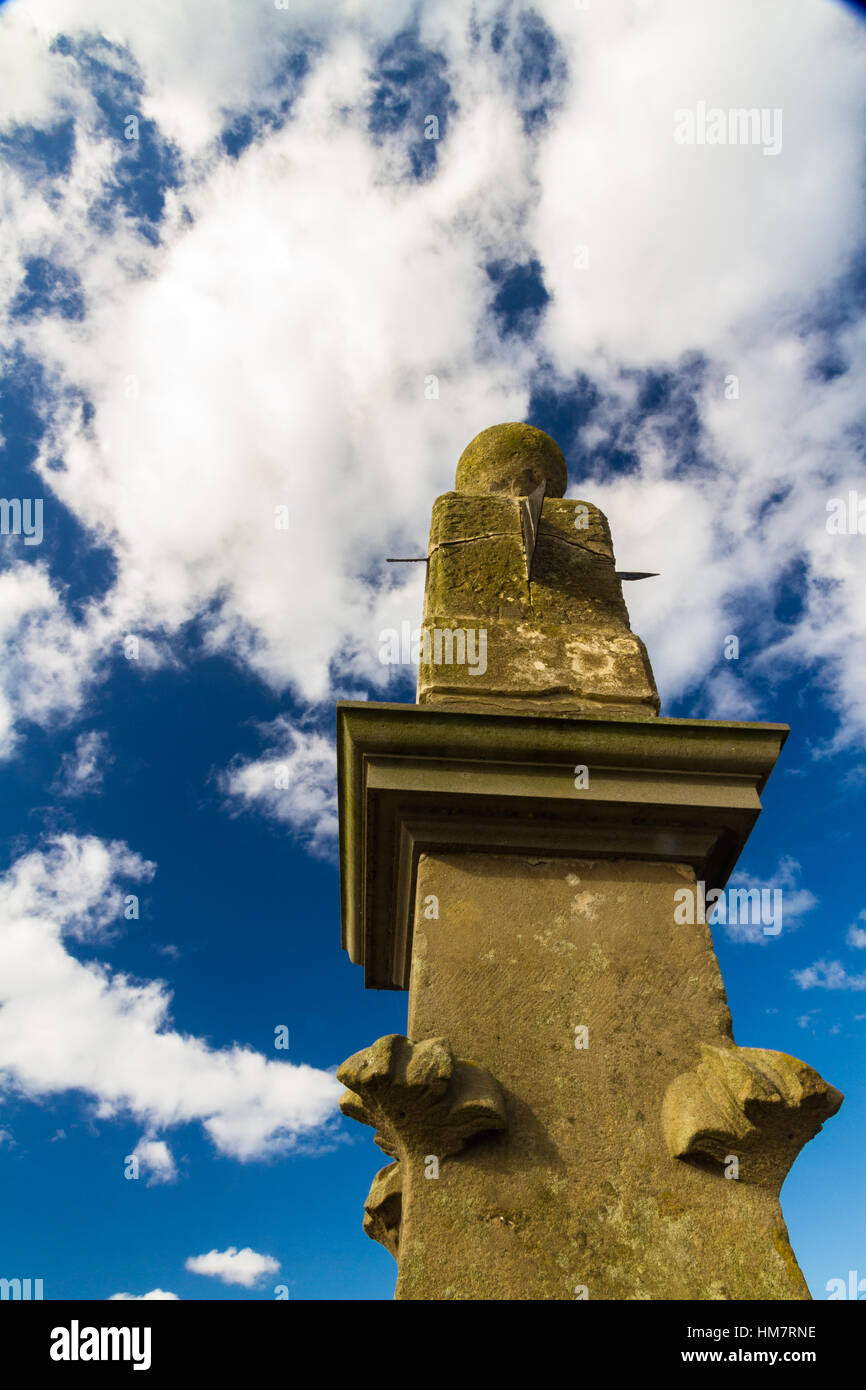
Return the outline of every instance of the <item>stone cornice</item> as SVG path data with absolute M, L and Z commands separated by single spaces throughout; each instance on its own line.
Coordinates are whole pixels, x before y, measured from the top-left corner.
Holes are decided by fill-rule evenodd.
M 625 719 L 483 713 L 410 704 L 339 702 L 337 713 L 343 944 L 353 962 L 363 965 L 368 988 L 407 988 L 410 961 L 416 867 L 420 853 L 475 852 L 682 862 L 711 887 L 723 887 L 760 812 L 760 794 L 789 732 L 786 725 L 659 718 Z M 576 790 L 573 769 L 581 764 L 589 768 L 589 786 Z

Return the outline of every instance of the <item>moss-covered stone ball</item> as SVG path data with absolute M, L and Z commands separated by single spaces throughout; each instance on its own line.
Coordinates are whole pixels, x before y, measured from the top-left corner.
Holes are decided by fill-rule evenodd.
M 552 438 L 543 431 L 524 423 L 513 422 L 492 426 L 479 433 L 465 448 L 458 461 L 455 486 L 457 492 L 467 494 L 499 493 L 516 497 L 528 495 L 545 480 L 547 484 L 546 496 L 559 497 L 564 495 L 568 481 L 566 462 L 561 450 Z

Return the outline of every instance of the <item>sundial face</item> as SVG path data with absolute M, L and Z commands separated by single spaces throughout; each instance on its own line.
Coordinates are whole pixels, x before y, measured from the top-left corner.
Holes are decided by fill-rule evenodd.
M 546 489 L 546 483 L 542 483 L 531 495 L 519 499 L 521 508 L 522 540 L 526 569 L 527 581 L 531 581 L 532 564 L 537 540 L 538 530 Z M 658 572 L 644 572 L 616 571 L 617 577 L 624 582 L 641 580 L 652 577 L 658 577 Z M 428 563 L 429 556 L 422 557 L 387 557 L 386 563 Z

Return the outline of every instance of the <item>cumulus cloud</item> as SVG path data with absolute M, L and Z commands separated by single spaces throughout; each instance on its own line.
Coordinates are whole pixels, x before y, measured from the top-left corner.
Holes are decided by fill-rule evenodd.
M 94 613 L 88 622 L 77 622 L 69 615 L 43 564 L 17 562 L 0 571 L 0 649 L 4 654 L 0 667 L 0 758 L 8 757 L 17 745 L 21 724 L 29 722 L 45 725 L 78 709 L 88 685 L 100 668 L 100 654 L 107 640 L 105 627 Z
M 84 324 L 50 320 L 11 328 L 67 390 L 55 398 L 38 465 L 46 485 L 115 554 L 119 575 L 102 609 L 106 635 L 124 628 L 175 632 L 191 617 L 206 612 L 208 646 L 232 651 L 278 689 L 291 685 L 307 700 L 328 696 L 331 662 L 340 661 L 347 675 L 383 680 L 370 627 L 378 592 L 359 573 L 382 563 L 391 536 L 410 533 L 421 543 L 432 493 L 442 488 L 466 439 L 491 418 L 520 414 L 526 408 L 526 352 L 490 362 L 478 350 L 479 321 L 493 292 L 479 261 L 477 237 L 458 235 L 479 196 L 503 224 L 492 240 L 505 240 L 512 195 L 507 183 L 517 131 L 492 107 L 478 117 L 491 133 L 490 157 L 468 184 L 465 175 L 472 133 L 465 131 L 437 187 L 391 184 L 389 150 L 372 144 L 356 124 L 370 95 L 368 46 L 347 35 L 310 75 L 291 123 L 234 161 L 218 160 L 183 190 L 190 218 L 164 228 L 161 254 L 145 245 L 130 259 L 129 229 L 96 250 L 91 237 L 62 235 L 90 309 Z M 430 374 L 440 380 L 440 401 L 424 397 Z M 82 420 L 82 395 L 96 408 L 89 425 Z M 80 197 L 86 207 L 99 190 L 96 183 Z M 277 526 L 278 508 L 286 508 L 288 527 Z
M 57 582 L 26 556 L 8 578 L 16 618 L 0 703 L 0 733 L 74 712 L 124 633 L 137 633 L 158 661 L 196 617 L 207 650 L 230 654 L 275 689 L 317 706 L 346 684 L 387 690 L 376 641 L 386 611 L 418 619 L 421 576 L 386 573 L 386 553 L 423 553 L 431 498 L 450 486 L 459 450 L 485 424 L 526 415 L 533 386 L 558 393 L 574 420 L 571 493 L 587 494 L 609 513 L 621 563 L 663 574 L 628 594 L 634 624 L 647 641 L 665 702 L 690 692 L 710 716 L 761 715 L 761 689 L 799 668 L 821 684 L 839 717 L 838 742 L 866 736 L 862 536 L 828 533 L 826 503 L 865 483 L 859 451 L 866 358 L 866 318 L 840 285 L 859 237 L 866 37 L 853 14 L 821 0 L 765 0 L 758 23 L 751 0 L 735 0 L 712 14 L 686 0 L 585 9 L 539 0 L 532 13 L 484 0 L 469 17 L 442 0 L 415 9 L 406 3 L 223 7 L 218 25 L 204 0 L 153 16 L 129 0 L 76 0 L 76 6 L 18 0 L 0 14 L 11 77 L 0 98 L 0 133 L 75 124 L 67 166 L 47 173 L 16 166 L 2 193 L 7 256 L 0 287 L 3 339 L 41 368 L 46 431 L 36 463 L 45 491 L 111 553 L 115 571 L 107 592 L 73 615 Z M 419 53 L 440 65 L 441 137 L 422 177 L 413 177 L 425 112 L 375 126 L 382 51 L 411 29 Z M 168 170 L 157 192 L 162 214 L 146 225 L 127 189 L 131 156 L 120 116 L 105 118 L 79 45 L 106 38 L 96 57 L 151 131 L 149 148 Z M 673 139 L 675 110 L 700 103 L 783 110 L 783 150 L 770 159 L 757 147 L 682 146 Z M 548 297 L 529 334 L 499 331 L 490 265 L 535 267 Z M 21 298 L 34 257 L 58 263 L 71 287 L 55 310 L 22 315 Z M 239 113 L 250 138 L 234 155 L 221 140 Z M 783 586 L 795 585 L 797 604 L 788 622 L 773 616 Z M 722 662 L 728 633 L 741 638 L 740 668 Z
M 179 1301 L 178 1295 L 158 1288 L 141 1295 L 137 1295 L 124 1292 L 111 1295 L 107 1301 Z
M 107 734 L 99 731 L 89 731 L 78 736 L 72 753 L 64 754 L 55 788 L 63 796 L 74 797 L 97 791 L 101 788 L 106 768 L 112 760 L 109 750 Z
M 863 71 L 864 39 L 856 19 L 832 5 L 808 3 L 798 8 L 794 24 L 784 0 L 770 0 L 757 24 L 753 6 L 737 0 L 715 14 L 682 0 L 661 0 L 637 17 L 625 6 L 541 8 L 564 47 L 573 79 L 538 156 L 539 196 L 533 207 L 531 233 L 542 254 L 554 303 L 545 320 L 544 339 L 565 367 L 602 352 L 612 361 L 646 364 L 673 361 L 700 344 L 731 348 L 747 324 L 803 288 L 804 267 L 809 266 L 809 292 L 836 274 L 827 238 L 838 261 L 858 245 L 859 180 L 852 178 L 861 136 L 850 124 L 851 101 Z M 682 145 L 674 139 L 675 113 L 703 102 L 719 108 L 783 108 L 783 152 L 769 160 L 758 146 Z M 803 216 L 804 179 L 820 179 L 830 200 Z M 574 244 L 587 245 L 588 266 L 575 265 Z M 832 77 L 819 74 L 818 51 L 833 64 Z
M 800 924 L 802 917 L 817 905 L 818 900 L 812 892 L 799 883 L 801 868 L 800 864 L 790 856 L 783 856 L 773 874 L 765 879 L 736 872 L 728 883 L 726 903 L 730 901 L 730 894 L 738 889 L 755 890 L 762 894 L 760 911 L 738 912 L 737 916 L 747 915 L 751 920 L 730 920 L 731 913 L 726 913 L 726 920 L 721 923 L 728 937 L 735 941 L 754 944 L 765 944 L 784 932 L 795 930 Z M 764 926 L 780 927 L 782 931 L 765 933 Z M 716 915 L 710 913 L 707 918 L 715 925 Z
M 838 960 L 829 960 L 822 958 L 802 970 L 793 972 L 793 977 L 801 989 L 817 988 L 830 990 L 859 991 L 866 989 L 866 971 L 858 973 L 849 971 L 848 967 Z M 866 930 L 858 924 L 866 920 L 866 909 L 858 915 L 857 921 L 849 926 L 846 935 L 846 944 L 856 950 L 866 949 Z
M 801 989 L 819 988 L 831 990 L 845 990 L 858 991 L 866 989 L 866 972 L 859 974 L 849 974 L 845 966 L 839 961 L 829 961 L 822 958 L 803 970 L 793 972 L 793 977 Z
M 140 1170 L 147 1175 L 147 1186 L 174 1182 L 177 1177 L 177 1170 L 172 1153 L 165 1141 L 142 1137 L 131 1153 L 138 1161 Z
M 225 791 L 239 806 L 256 808 L 272 818 L 288 826 L 317 854 L 333 854 L 338 832 L 336 785 L 336 755 L 334 743 L 320 735 L 295 727 L 282 716 L 267 727 L 266 734 L 270 741 L 270 750 L 260 759 L 238 763 L 223 775 L 222 784 Z
M 713 19 L 702 7 L 663 2 L 636 24 L 625 7 L 562 16 L 576 80 L 539 156 L 539 193 L 531 227 L 552 299 L 539 336 L 565 379 L 579 366 L 603 397 L 583 438 L 592 458 L 600 440 L 633 456 L 636 469 L 626 477 L 590 477 L 585 489 L 610 515 L 618 554 L 630 567 L 662 570 L 661 578 L 628 593 L 634 624 L 647 641 L 665 699 L 703 688 L 707 715 L 754 718 L 755 699 L 721 659 L 726 634 L 740 635 L 741 655 L 770 680 L 799 666 L 813 671 L 842 715 L 846 739 L 866 732 L 863 592 L 866 552 L 857 537 L 828 535 L 826 503 L 865 477 L 851 440 L 861 421 L 866 339 L 863 316 L 854 311 L 833 348 L 845 370 L 827 374 L 828 331 L 818 307 L 857 249 L 862 138 L 850 122 L 850 102 L 864 71 L 864 32 L 839 6 L 806 4 L 786 27 L 781 4 L 763 10 L 768 26 L 754 24 L 754 7 L 735 2 Z M 673 140 L 673 111 L 702 101 L 727 108 L 783 108 L 786 135 L 780 157 L 768 160 L 757 147 L 681 146 Z M 801 613 L 789 626 L 768 621 L 781 584 L 797 563 L 803 566 Z M 814 87 L 818 51 L 834 58 L 819 102 Z M 575 267 L 574 244 L 587 246 L 588 266 Z M 801 200 L 820 183 L 822 190 L 808 212 Z M 655 373 L 647 394 L 634 369 Z M 683 378 L 693 381 L 688 393 L 675 388 Z
M 44 849 L 21 855 L 0 878 L 0 907 L 2 911 L 3 937 L 8 947 L 28 943 L 33 947 L 50 936 L 60 941 L 65 936 L 84 941 L 97 942 L 112 937 L 123 908 L 122 878 L 149 882 L 157 867 L 117 841 L 105 842 L 96 837 L 62 833 L 51 838 Z M 30 978 L 24 967 L 20 979 Z
M 866 922 L 866 909 L 858 915 L 857 922 L 853 923 L 849 926 L 846 938 L 847 944 L 856 949 L 866 949 L 866 928 L 857 924 L 860 922 Z
M 213 1249 L 209 1253 L 187 1258 L 185 1268 L 191 1272 L 219 1278 L 224 1284 L 237 1284 L 250 1289 L 267 1275 L 277 1274 L 281 1265 L 274 1257 L 257 1253 L 249 1247 L 239 1250 L 233 1245 L 222 1251 Z
M 121 878 L 147 879 L 155 868 L 121 844 L 67 834 L 17 859 L 0 879 L 0 1074 L 4 1087 L 34 1099 L 74 1091 L 89 1097 L 99 1118 L 131 1116 L 147 1124 L 148 1133 L 184 1123 L 199 1122 L 219 1151 L 242 1161 L 277 1154 L 322 1131 L 335 1112 L 340 1086 L 329 1072 L 269 1059 L 246 1047 L 215 1049 L 199 1038 L 178 1032 L 170 1022 L 171 992 L 162 980 L 137 981 L 99 961 L 81 961 L 72 953 L 70 942 L 104 943 L 115 929 L 122 910 Z M 164 1142 L 147 1139 L 141 1152 L 152 1174 L 165 1175 L 170 1158 Z

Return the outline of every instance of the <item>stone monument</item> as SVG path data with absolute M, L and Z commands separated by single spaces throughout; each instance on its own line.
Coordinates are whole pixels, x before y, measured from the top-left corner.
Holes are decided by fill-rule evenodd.
M 551 438 L 525 424 L 507 424 L 483 431 L 460 456 L 455 488 L 433 504 L 417 705 L 343 701 L 337 711 L 343 943 L 370 988 L 409 990 L 407 1035 L 383 1037 L 342 1064 L 342 1112 L 376 1128 L 376 1141 L 392 1161 L 376 1175 L 365 1204 L 364 1229 L 396 1256 L 399 1299 L 809 1299 L 809 1291 L 789 1243 L 778 1194 L 793 1159 L 843 1100 L 811 1067 L 783 1053 L 737 1046 L 704 906 L 708 886 L 723 889 L 761 809 L 759 797 L 788 733 L 784 725 L 663 718 L 647 651 L 630 628 L 606 518 L 590 503 L 565 498 L 566 462 Z

